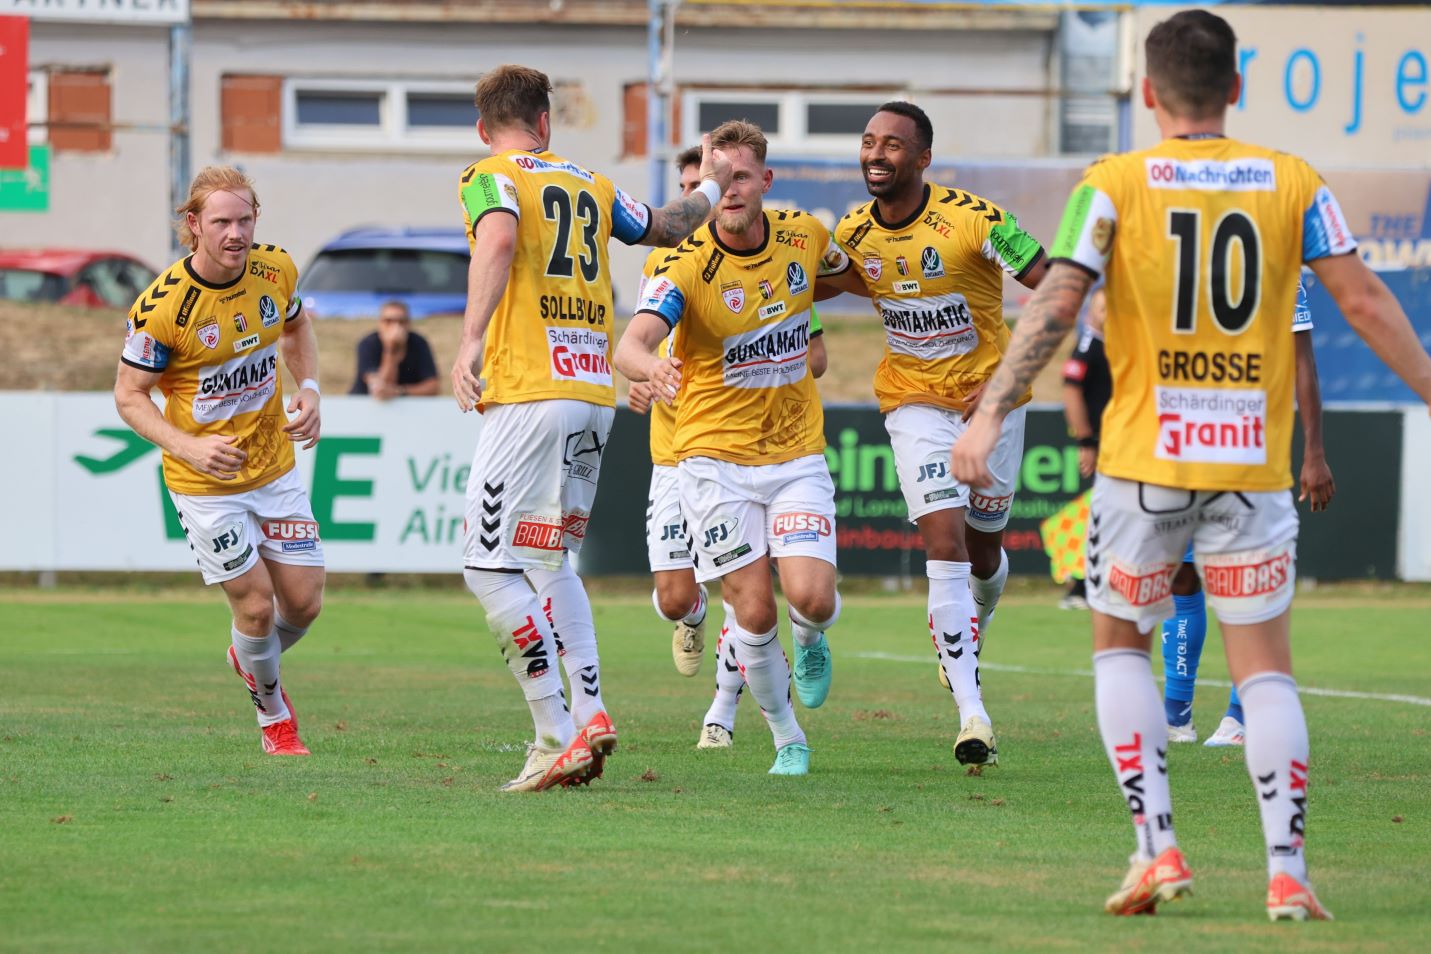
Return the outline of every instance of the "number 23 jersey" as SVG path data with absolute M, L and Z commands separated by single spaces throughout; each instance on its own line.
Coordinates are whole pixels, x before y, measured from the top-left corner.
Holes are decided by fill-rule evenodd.
M 612 236 L 629 245 L 638 244 L 650 230 L 651 209 L 629 197 L 607 179 L 550 153 L 509 150 L 475 163 L 462 174 L 459 191 L 469 245 L 475 249 L 474 229 L 490 213 L 510 214 L 517 219 L 516 246 L 505 291 L 487 328 L 481 377 L 485 380 L 482 402 L 503 404 L 552 399 L 574 399 L 612 407 L 615 402 L 610 356 L 614 317 L 607 244 Z
M 1295 351 L 1287 316 L 1295 313 L 1301 263 L 1355 251 L 1355 241 L 1335 199 L 1317 174 L 1300 158 L 1226 138 L 1170 139 L 1151 149 L 1107 157 L 1090 166 L 1070 200 L 1050 256 L 1106 276 L 1108 303 L 1105 342 L 1114 388 L 1103 418 L 1098 470 L 1108 476 L 1188 489 L 1219 491 L 1271 491 L 1289 488 Z

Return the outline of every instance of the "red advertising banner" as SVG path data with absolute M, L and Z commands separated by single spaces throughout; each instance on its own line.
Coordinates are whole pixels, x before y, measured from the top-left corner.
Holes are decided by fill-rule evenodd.
M 25 169 L 28 163 L 27 128 L 28 18 L 0 16 L 0 169 Z

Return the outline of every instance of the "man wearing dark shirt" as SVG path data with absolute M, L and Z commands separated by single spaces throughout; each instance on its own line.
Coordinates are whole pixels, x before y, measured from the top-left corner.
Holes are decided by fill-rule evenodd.
M 419 334 L 410 330 L 411 320 L 407 306 L 399 301 L 390 301 L 381 306 L 378 330 L 363 338 L 357 346 L 357 376 L 349 394 L 368 394 L 380 400 L 386 400 L 399 396 L 436 396 L 438 384 L 435 363 L 429 343 Z
M 1092 476 L 1095 468 L 1102 413 L 1111 396 L 1112 382 L 1102 336 L 1106 309 L 1106 299 L 1103 289 L 1099 288 L 1092 294 L 1084 327 L 1075 350 L 1065 364 L 1063 395 L 1065 415 L 1070 434 L 1078 446 L 1079 472 L 1086 479 Z M 1075 577 L 1059 605 L 1066 609 L 1086 609 L 1085 580 Z

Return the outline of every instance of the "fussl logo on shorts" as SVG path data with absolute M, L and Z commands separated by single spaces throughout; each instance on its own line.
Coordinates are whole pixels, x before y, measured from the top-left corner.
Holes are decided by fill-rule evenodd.
M 969 510 L 973 513 L 985 516 L 993 516 L 1007 512 L 1010 508 L 1013 495 L 990 496 L 971 490 L 969 498 Z
M 806 512 L 789 512 L 775 515 L 772 525 L 772 536 L 783 538 L 784 543 L 815 541 L 821 536 L 829 536 L 832 532 L 832 522 L 823 515 Z
M 1163 564 L 1152 567 L 1149 572 L 1142 572 L 1143 568 L 1127 567 L 1115 562 L 1110 570 L 1108 580 L 1109 586 L 1133 606 L 1148 606 L 1166 598 L 1170 595 L 1173 572 L 1177 569 L 1175 564 Z
M 267 540 L 279 542 L 284 552 L 315 550 L 319 537 L 318 525 L 315 521 L 292 519 L 267 520 L 260 524 Z

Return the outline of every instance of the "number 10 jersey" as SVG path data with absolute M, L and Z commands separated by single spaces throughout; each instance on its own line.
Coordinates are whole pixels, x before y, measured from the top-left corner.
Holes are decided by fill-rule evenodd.
M 1355 251 L 1356 244 L 1334 197 L 1316 173 L 1300 158 L 1223 137 L 1170 139 L 1151 149 L 1104 158 L 1089 168 L 1071 198 L 1050 255 L 1106 277 L 1108 300 L 1105 340 L 1114 393 L 1103 415 L 1098 471 L 1109 476 L 1180 488 L 1214 491 L 1275 491 L 1291 486 L 1290 453 L 1296 354 L 1287 317 L 1295 312 L 1301 263 Z

